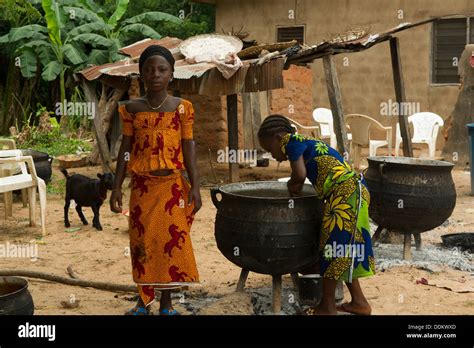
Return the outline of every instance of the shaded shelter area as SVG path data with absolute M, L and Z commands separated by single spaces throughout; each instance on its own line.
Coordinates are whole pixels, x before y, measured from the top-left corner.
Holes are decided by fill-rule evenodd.
M 248 59 L 249 55 L 242 56 L 243 65 L 230 79 L 225 79 L 215 64 L 206 62 L 194 64 L 187 63 L 179 49 L 180 39 L 167 37 L 159 40 L 146 39 L 120 49 L 120 53 L 128 57 L 121 61 L 99 66 L 92 66 L 80 72 L 81 81 L 89 101 L 96 101 L 94 81 L 99 81 L 103 89 L 110 88 L 117 91 L 108 93 L 113 97 L 110 101 L 102 100 L 96 103 L 96 107 L 109 102 L 108 111 L 116 109 L 117 103 L 127 92 L 132 99 L 144 91 L 138 80 L 138 58 L 144 49 L 153 44 L 159 44 L 170 49 L 176 60 L 174 78 L 169 87 L 175 95 L 185 94 L 190 95 L 226 96 L 227 109 L 228 146 L 230 151 L 238 148 L 238 127 L 237 98 L 238 94 L 264 91 L 283 88 L 283 71 L 293 64 L 306 65 L 317 59 L 323 59 L 327 88 L 332 111 L 339 152 L 349 158 L 349 149 L 340 88 L 335 65 L 332 56 L 337 54 L 363 51 L 385 41 L 389 41 L 396 99 L 397 104 L 406 101 L 399 41 L 393 34 L 432 22 L 449 16 L 432 18 L 413 23 L 403 23 L 394 28 L 378 33 L 361 32 L 357 33 L 349 32 L 342 36 L 310 46 L 300 45 L 295 42 L 258 45 L 250 47 L 255 54 Z M 119 138 L 119 131 L 114 128 L 110 147 L 104 137 L 112 118 L 112 113 L 102 113 L 97 110 L 94 125 L 104 170 L 110 170 L 111 157 L 110 150 L 115 148 L 115 144 Z M 407 115 L 403 115 L 404 108 L 400 108 L 399 121 L 405 156 L 413 156 L 410 132 L 407 122 Z M 239 180 L 239 163 L 229 163 L 229 181 L 234 182 Z

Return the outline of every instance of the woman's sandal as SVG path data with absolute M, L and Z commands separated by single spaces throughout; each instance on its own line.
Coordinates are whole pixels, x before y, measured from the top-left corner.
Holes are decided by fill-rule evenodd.
M 316 315 L 316 310 L 313 308 L 308 308 L 302 311 L 302 315 L 308 316 L 312 316 Z
M 124 314 L 127 315 L 131 315 L 135 316 L 144 315 L 150 315 L 150 313 L 148 309 L 144 307 L 137 307 L 137 306 L 129 310 Z
M 170 316 L 175 315 L 180 315 L 179 312 L 178 312 L 174 309 L 173 308 L 170 312 L 170 310 L 166 308 L 162 310 L 159 310 L 159 315 L 166 315 Z

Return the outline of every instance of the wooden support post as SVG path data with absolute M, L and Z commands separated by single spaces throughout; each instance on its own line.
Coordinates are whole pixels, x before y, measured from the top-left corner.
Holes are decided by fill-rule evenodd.
M 254 144 L 253 149 L 260 148 L 257 132 L 261 124 L 262 113 L 261 92 L 253 92 L 250 96 L 252 107 L 252 135 Z M 269 115 L 268 113 L 263 113 L 265 117 Z
M 242 96 L 243 118 L 243 149 L 253 149 L 254 147 L 253 130 L 253 126 L 252 121 L 253 123 L 252 110 L 252 104 L 251 93 L 242 93 L 241 96 Z
M 404 238 L 403 257 L 404 260 L 411 260 L 411 234 L 409 233 L 405 233 Z
M 242 269 L 240 275 L 237 286 L 236 290 L 237 292 L 241 292 L 244 290 L 245 284 L 249 274 L 249 271 L 245 269 Z
M 267 94 L 265 90 L 264 92 L 242 93 L 243 119 L 243 148 L 249 150 L 260 149 L 260 146 L 257 135 L 261 122 L 262 115 L 268 116 Z
M 413 235 L 414 237 L 416 250 L 421 250 L 422 246 L 421 235 L 420 233 L 414 233 Z
M 92 103 L 94 109 L 93 128 L 94 132 L 99 148 L 99 152 L 101 157 L 102 167 L 104 172 L 111 172 L 111 157 L 107 142 L 105 135 L 101 133 L 101 116 L 99 110 L 97 96 L 95 92 L 95 88 L 92 83 L 82 78 L 82 84 L 85 95 L 87 101 Z
M 324 68 L 329 99 L 332 111 L 334 124 L 334 130 L 336 134 L 338 150 L 346 159 L 349 156 L 348 151 L 348 141 L 345 121 L 343 113 L 340 89 L 337 74 L 332 55 L 327 55 L 323 57 L 323 62 Z
M 280 275 L 273 275 L 272 278 L 272 285 L 273 305 L 273 310 L 274 314 L 278 314 L 281 312 L 282 306 L 282 294 L 281 290 L 282 280 L 282 276 Z
M 300 291 L 298 289 L 298 282 L 299 276 L 298 278 L 298 273 L 291 273 L 291 277 L 293 285 L 294 291 L 296 292 Z
M 238 153 L 238 125 L 237 94 L 227 95 L 227 113 L 228 135 L 228 141 L 229 153 L 233 152 Z M 231 183 L 239 181 L 239 163 L 232 163 L 229 160 L 229 179 Z M 233 156 L 236 158 L 238 156 Z
M 406 100 L 405 97 L 405 92 L 404 81 L 402 71 L 400 52 L 399 46 L 399 42 L 397 37 L 392 37 L 390 40 L 390 44 L 392 67 L 393 75 L 394 79 L 394 83 L 396 98 L 398 104 L 399 118 L 400 131 L 403 142 L 403 153 L 405 157 L 413 157 L 413 153 L 411 141 L 411 137 L 410 130 L 408 125 L 408 121 L 404 104 Z
M 372 237 L 372 243 L 373 243 L 377 242 L 380 237 L 380 236 L 384 229 L 381 225 L 379 225 L 374 233 L 374 235 Z

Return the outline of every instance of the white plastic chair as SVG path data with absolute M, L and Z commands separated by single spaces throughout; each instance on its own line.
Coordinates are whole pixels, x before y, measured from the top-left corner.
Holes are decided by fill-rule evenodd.
M 359 114 L 351 114 L 346 116 L 346 121 L 350 128 L 352 133 L 351 152 L 354 145 L 355 147 L 353 153 L 354 163 L 354 167 L 359 169 L 361 148 L 365 146 L 369 145 L 369 156 L 376 156 L 377 149 L 381 147 L 387 146 L 389 156 L 391 155 L 392 143 L 392 127 L 386 127 L 374 119 L 368 116 Z M 370 132 L 372 127 L 385 132 L 385 140 L 370 140 Z
M 413 124 L 413 136 L 411 140 L 412 144 L 427 144 L 429 149 L 429 157 L 433 159 L 435 158 L 437 136 L 440 127 L 444 125 L 443 119 L 437 114 L 429 112 L 420 112 L 408 117 L 408 122 Z M 397 122 L 396 133 L 395 155 L 398 156 L 399 149 L 402 139 L 399 125 Z
M 4 138 L 0 138 L 0 151 L 3 150 L 16 150 L 17 148 L 14 139 Z M 4 169 L 10 169 L 10 173 L 13 174 L 17 174 L 21 172 L 21 170 L 20 165 L 16 164 L 10 164 L 8 165 L 4 165 Z M 22 189 L 22 199 L 23 207 L 26 207 L 27 205 L 28 194 L 26 189 Z M 11 211 L 9 216 L 13 215 L 12 214 Z M 11 197 L 11 192 L 9 196 Z
M 320 133 L 319 136 L 322 140 L 329 139 L 330 146 L 333 148 L 337 148 L 337 139 L 334 131 L 332 110 L 325 108 L 316 108 L 313 112 L 313 119 L 319 126 Z M 347 136 L 349 141 L 352 140 L 352 134 L 348 133 Z
M 0 152 L 0 193 L 4 193 L 4 198 L 6 217 L 11 216 L 12 208 L 11 192 L 15 190 L 27 189 L 29 201 L 29 210 L 30 226 L 36 226 L 36 188 L 38 188 L 39 194 L 42 235 L 46 235 L 46 227 L 45 223 L 46 211 L 46 185 L 44 181 L 37 176 L 32 156 L 22 156 L 21 150 L 6 150 Z M 13 175 L 10 170 L 11 165 L 19 165 L 21 169 L 21 174 Z M 26 164 L 28 164 L 29 174 L 27 169 Z
M 14 140 L 12 139 L 4 138 L 0 138 L 0 150 L 7 150 L 16 149 L 16 144 Z
M 298 133 L 298 129 L 300 128 L 301 129 L 310 131 L 313 137 L 316 137 L 318 132 L 319 128 L 318 126 L 305 126 L 292 119 L 288 117 L 287 117 L 289 121 L 290 121 L 293 128 L 295 129 L 296 133 Z

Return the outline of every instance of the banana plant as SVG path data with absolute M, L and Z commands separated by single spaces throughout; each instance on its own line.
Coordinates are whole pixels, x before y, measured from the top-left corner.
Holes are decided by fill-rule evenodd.
M 53 81 L 59 77 L 60 95 L 61 101 L 66 100 L 65 79 L 66 73 L 71 70 L 76 71 L 81 69 L 90 64 L 98 65 L 119 60 L 125 58 L 117 52 L 134 34 L 157 39 L 161 38 L 160 34 L 151 27 L 143 22 L 154 23 L 166 21 L 178 24 L 182 22 L 179 18 L 165 13 L 154 11 L 141 14 L 121 21 L 128 8 L 129 0 L 116 0 L 116 7 L 110 16 L 98 5 L 92 0 L 34 0 L 40 4 L 44 12 L 43 24 L 31 24 L 12 28 L 8 34 L 0 37 L 0 46 L 17 47 L 15 51 L 15 64 L 20 67 L 22 75 L 26 78 L 33 78 L 36 74 L 37 69 L 41 66 L 41 77 L 46 81 Z M 61 124 L 65 125 L 68 117 L 61 117 Z
M 129 0 L 117 0 L 114 12 L 109 16 L 92 0 L 80 0 L 78 6 L 63 6 L 66 12 L 73 13 L 76 19 L 85 23 L 72 29 L 71 35 L 76 35 L 77 40 L 82 40 L 82 35 L 86 33 L 95 33 L 109 42 L 107 49 L 95 49 L 91 51 L 89 61 L 94 64 L 102 64 L 119 60 L 125 58 L 117 52 L 134 35 L 139 35 L 144 38 L 160 39 L 161 35 L 157 31 L 147 24 L 163 22 L 165 21 L 177 24 L 182 23 L 182 20 L 175 16 L 166 13 L 155 11 L 140 14 L 122 21 L 121 20 L 128 8 Z M 94 40 L 99 40 L 96 36 Z
M 87 55 L 80 49 L 82 44 L 88 44 L 95 48 L 101 47 L 102 48 L 110 45 L 109 41 L 96 34 L 86 33 L 76 36 L 67 28 L 71 26 L 68 16 L 55 0 L 42 0 L 41 3 L 44 13 L 44 21 L 46 25 L 36 24 L 32 24 L 15 28 L 11 28 L 10 32 L 0 38 L 0 44 L 17 45 L 15 62 L 17 66 L 19 65 L 22 75 L 26 78 L 30 78 L 34 77 L 38 68 L 38 63 L 40 63 L 42 68 L 41 77 L 46 81 L 51 81 L 56 80 L 59 76 L 60 95 L 61 101 L 66 100 L 65 81 L 65 75 L 68 69 L 74 68 L 80 66 L 87 61 Z M 66 117 L 61 118 L 63 125 L 66 121 Z
M 4 86 L 3 94 L 0 92 L 0 134 L 7 133 L 10 126 L 16 123 L 21 114 L 24 118 L 29 111 L 29 101 L 32 94 L 27 92 L 22 99 L 21 89 L 26 86 L 34 86 L 36 83 L 36 79 L 32 79 L 31 84 L 22 85 L 18 69 L 15 68 L 15 51 L 18 45 L 5 45 L 1 47 L 2 55 L 8 58 L 6 79 L 0 83 Z M 42 15 L 30 1 L 26 0 L 0 0 L 0 21 L 6 24 L 10 27 L 18 27 L 30 24 L 40 23 Z M 12 107 L 15 102 L 19 102 L 23 105 L 20 109 Z

